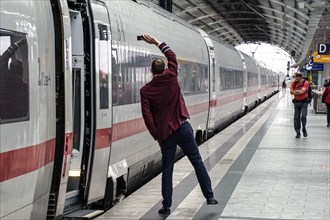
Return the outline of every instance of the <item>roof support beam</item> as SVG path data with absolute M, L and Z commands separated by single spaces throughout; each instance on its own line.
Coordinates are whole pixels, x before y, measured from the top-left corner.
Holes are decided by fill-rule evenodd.
M 198 17 L 194 19 L 188 21 L 191 25 L 193 22 L 201 20 L 207 18 L 216 16 L 220 16 L 216 13 L 212 14 L 210 14 L 203 16 Z
M 180 16 L 181 14 L 193 11 L 200 9 L 205 9 L 209 8 L 209 6 L 204 4 L 199 4 L 201 5 L 196 5 L 189 7 L 186 8 L 186 9 L 176 12 L 175 15 Z
M 285 13 L 277 11 L 277 10 L 272 9 L 265 7 L 261 6 L 259 7 L 265 10 L 271 11 L 277 14 L 279 14 L 283 16 L 285 19 L 285 16 L 288 18 L 290 18 L 290 19 L 295 21 L 306 28 L 309 26 L 305 24 L 307 23 L 302 22 L 300 19 L 298 19 L 293 17 L 289 15 L 286 15 L 285 14 Z M 274 18 L 278 18 L 279 17 L 275 17 L 271 15 L 265 14 L 263 15 L 266 17 Z M 286 22 L 284 23 L 290 23 L 288 22 L 284 19 L 281 20 Z
M 310 18 L 304 13 L 300 10 L 296 8 L 291 6 L 292 5 L 287 5 L 286 7 L 291 10 L 295 12 L 297 14 L 303 17 L 307 20 Z M 277 0 L 267 0 L 274 3 L 275 3 L 284 7 L 285 7 L 285 4 Z M 270 10 L 269 7 L 268 9 Z

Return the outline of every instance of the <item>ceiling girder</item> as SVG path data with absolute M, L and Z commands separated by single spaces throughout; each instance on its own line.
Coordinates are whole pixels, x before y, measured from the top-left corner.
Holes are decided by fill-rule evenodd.
M 296 50 L 296 56 L 297 64 L 301 64 L 315 47 L 316 40 L 323 40 L 323 43 L 330 43 L 330 0 L 173 0 L 173 13 L 179 17 L 200 28 L 213 37 L 234 46 L 244 43 L 251 42 L 265 42 L 274 44 L 288 51 L 292 50 Z M 160 0 L 148 0 L 156 3 Z
M 177 17 L 178 16 L 181 14 L 193 11 L 200 9 L 205 9 L 209 7 L 210 6 L 203 4 L 199 4 L 201 5 L 195 5 L 187 8 L 176 13 Z

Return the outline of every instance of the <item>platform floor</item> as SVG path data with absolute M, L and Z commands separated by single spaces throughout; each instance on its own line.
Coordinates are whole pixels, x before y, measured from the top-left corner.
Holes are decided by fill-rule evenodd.
M 192 167 L 186 157 L 175 163 L 173 203 L 170 216 L 159 216 L 158 209 L 162 207 L 161 186 L 161 174 L 97 219 L 164 219 L 181 220 L 195 219 L 202 220 L 225 219 L 239 220 L 286 219 L 321 219 L 330 220 L 330 183 L 329 176 L 330 146 L 330 128 L 326 127 L 326 114 L 315 114 L 310 105 L 308 110 L 307 123 L 308 138 L 302 137 L 296 140 L 293 125 L 293 106 L 289 93 L 280 92 L 271 98 L 202 145 L 199 148 L 205 164 L 212 180 L 215 196 L 219 200 L 219 205 L 207 205 L 200 189 Z

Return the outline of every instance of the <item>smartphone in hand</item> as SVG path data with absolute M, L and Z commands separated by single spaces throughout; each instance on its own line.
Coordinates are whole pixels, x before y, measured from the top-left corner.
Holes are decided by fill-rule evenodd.
M 138 35 L 140 36 L 137 36 L 137 40 L 140 41 L 140 40 L 144 40 L 143 36 L 142 35 Z

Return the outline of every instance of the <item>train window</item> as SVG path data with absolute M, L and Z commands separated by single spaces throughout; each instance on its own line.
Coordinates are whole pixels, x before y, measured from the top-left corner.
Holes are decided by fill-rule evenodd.
M 150 67 L 152 60 L 152 56 L 147 53 L 124 49 L 121 47 L 118 49 L 112 48 L 112 102 L 114 106 L 118 105 L 122 105 L 138 103 L 140 102 L 140 95 L 139 90 L 143 85 L 151 80 Z
M 29 82 L 28 59 L 28 50 L 26 34 L 0 29 L 0 124 L 11 123 L 29 120 Z
M 99 72 L 100 92 L 100 109 L 108 109 L 109 107 L 109 64 L 109 60 L 108 55 L 109 57 L 108 48 L 108 40 L 109 40 L 107 27 L 108 26 L 99 24 L 98 26 L 99 32 Z
M 222 85 L 219 87 L 220 92 L 222 90 L 234 89 L 243 88 L 243 72 L 239 70 L 236 70 L 228 68 L 220 67 L 220 83 L 218 84 Z
M 146 53 L 120 47 L 117 49 L 112 49 L 112 101 L 114 106 L 138 103 L 140 102 L 140 95 L 139 90 L 143 85 L 151 80 L 150 68 L 152 61 L 156 58 L 164 59 L 164 58 Z M 208 66 L 201 64 L 189 62 L 177 61 L 179 62 L 178 73 L 178 80 L 182 90 L 185 95 L 189 95 L 207 93 L 209 89 L 208 86 Z
M 203 65 L 201 64 L 178 61 L 179 62 L 178 77 L 180 83 L 181 91 L 182 89 L 184 95 L 190 95 L 206 93 L 208 92 L 208 69 L 207 65 Z
M 118 105 L 118 97 L 120 96 L 119 93 L 121 93 L 122 86 L 121 77 L 119 73 L 119 66 L 117 61 L 118 59 L 117 51 L 116 49 L 112 49 L 112 104 L 114 105 Z
M 248 72 L 248 87 L 250 87 L 257 86 L 258 84 L 258 74 L 256 73 Z
M 261 75 L 261 85 L 267 85 L 267 76 L 265 75 Z

